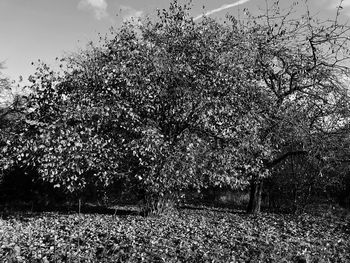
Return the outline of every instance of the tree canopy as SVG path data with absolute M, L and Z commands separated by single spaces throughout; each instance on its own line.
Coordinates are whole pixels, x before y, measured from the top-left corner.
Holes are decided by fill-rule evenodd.
M 256 17 L 249 15 L 245 21 L 230 17 L 223 24 L 206 17 L 198 22 L 189 15 L 190 6 L 178 4 L 175 0 L 168 10 L 159 11 L 156 20 L 147 19 L 138 24 L 127 22 L 98 47 L 93 45 L 78 54 L 64 59 L 67 66 L 63 72 L 55 72 L 45 65 L 40 65 L 32 79 L 32 93 L 28 101 L 28 111 L 21 127 L 4 149 L 13 163 L 37 167 L 42 179 L 72 192 L 82 190 L 88 183 L 105 186 L 117 179 L 123 179 L 144 190 L 146 194 L 159 197 L 174 195 L 185 189 L 202 189 L 212 185 L 243 188 L 249 184 L 254 187 L 271 174 L 276 166 L 292 156 L 301 156 L 318 164 L 320 171 L 338 159 L 338 153 L 344 150 L 334 142 L 341 137 L 347 143 L 349 108 L 347 80 L 348 74 L 348 26 L 331 21 L 321 23 L 308 13 L 297 20 L 289 12 L 282 14 L 278 11 Z

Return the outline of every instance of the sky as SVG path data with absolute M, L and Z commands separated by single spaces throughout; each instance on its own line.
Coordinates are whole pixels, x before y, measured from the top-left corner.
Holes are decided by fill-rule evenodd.
M 1 72 L 13 80 L 18 80 L 21 74 L 25 82 L 29 75 L 35 73 L 35 68 L 30 63 L 40 60 L 54 66 L 55 57 L 61 57 L 66 54 L 84 48 L 89 41 L 96 41 L 99 33 L 105 36 L 111 26 L 119 27 L 123 21 L 135 17 L 151 16 L 155 14 L 157 9 L 168 8 L 171 0 L 0 0 L 0 61 L 5 62 L 6 68 Z M 238 16 L 245 7 L 254 12 L 265 8 L 266 0 L 192 0 L 191 14 L 198 21 L 205 12 L 208 16 L 220 19 L 228 13 Z M 339 0 L 308 0 L 309 9 L 323 18 L 330 18 L 334 16 Z M 343 19 L 350 18 L 350 0 L 343 0 Z M 291 4 L 292 0 L 280 0 L 282 6 Z M 274 0 L 267 0 L 268 4 Z M 183 1 L 178 0 L 181 4 Z

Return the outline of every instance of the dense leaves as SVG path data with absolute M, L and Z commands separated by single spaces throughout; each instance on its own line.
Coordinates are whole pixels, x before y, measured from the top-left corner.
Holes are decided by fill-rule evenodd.
M 123 217 L 103 215 L 54 214 L 30 215 L 21 214 L 5 218 L 0 220 L 0 259 L 5 262 L 9 260 L 13 262 L 162 262 L 299 262 L 298 259 L 307 262 L 348 262 L 350 253 L 348 214 L 339 210 L 328 210 L 324 207 L 319 214 L 310 215 L 304 214 L 298 216 L 269 214 L 263 214 L 259 217 L 245 215 L 231 211 L 197 210 L 199 211 L 180 210 L 178 215 L 145 218 L 130 216 Z
M 117 180 L 123 180 L 157 199 L 166 195 L 170 198 L 189 188 L 199 190 L 212 186 L 228 186 L 232 188 L 243 188 L 250 184 L 252 189 L 251 202 L 252 210 L 257 213 L 260 209 L 256 200 L 261 199 L 262 182 L 266 177 L 284 170 L 293 156 L 302 156 L 299 161 L 307 160 L 314 169 L 303 174 L 315 178 L 315 174 L 331 175 L 335 164 L 340 162 L 340 156 L 348 156 L 348 139 L 349 101 L 346 82 L 349 72 L 345 62 L 349 59 L 348 38 L 349 27 L 333 21 L 321 22 L 310 16 L 309 12 L 297 19 L 293 15 L 292 9 L 286 12 L 278 9 L 277 1 L 272 11 L 257 17 L 248 14 L 245 20 L 239 21 L 230 16 L 223 24 L 207 17 L 195 22 L 190 15 L 190 8 L 173 1 L 167 10 L 160 10 L 154 20 L 149 18 L 137 24 L 128 22 L 111 33 L 110 38 L 102 39 L 99 47 L 91 45 L 86 49 L 63 60 L 62 72 L 54 72 L 46 65 L 40 65 L 31 79 L 33 92 L 28 101 L 26 118 L 21 120 L 18 128 L 3 139 L 1 162 L 5 170 L 13 165 L 35 167 L 43 180 L 70 192 L 79 192 L 89 185 L 104 187 Z M 335 144 L 341 139 L 343 146 Z
M 259 171 L 262 165 L 262 158 L 255 150 L 265 152 L 257 139 L 258 122 L 249 108 L 254 107 L 249 101 L 251 83 L 245 81 L 247 62 L 242 53 L 245 49 L 238 32 L 208 19 L 196 25 L 188 15 L 188 9 L 173 3 L 169 10 L 158 14 L 158 21 L 147 21 L 138 28 L 131 24 L 126 24 L 116 32 L 113 39 L 105 41 L 100 48 L 93 47 L 75 56 L 65 59 L 68 64 L 67 71 L 62 74 L 53 73 L 46 65 L 42 65 L 33 77 L 32 94 L 29 103 L 30 111 L 21 130 L 11 144 L 17 162 L 36 167 L 44 180 L 70 191 L 79 191 L 90 183 L 107 185 L 115 179 L 123 178 L 141 185 L 147 193 L 160 195 L 173 194 L 190 187 L 200 189 L 209 185 L 229 185 L 233 187 L 241 187 L 247 184 L 249 173 Z

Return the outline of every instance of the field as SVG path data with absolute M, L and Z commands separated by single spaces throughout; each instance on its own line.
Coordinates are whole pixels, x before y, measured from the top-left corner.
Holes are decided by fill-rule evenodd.
M 0 262 L 158 262 L 345 262 L 350 262 L 350 231 L 349 214 L 345 212 L 333 211 L 329 209 L 313 214 L 288 215 L 264 213 L 258 216 L 248 215 L 240 211 L 207 209 L 183 209 L 171 214 L 155 217 L 145 217 L 132 215 L 124 216 L 100 214 L 48 213 L 13 213 L 9 215 L 3 215 L 0 221 Z

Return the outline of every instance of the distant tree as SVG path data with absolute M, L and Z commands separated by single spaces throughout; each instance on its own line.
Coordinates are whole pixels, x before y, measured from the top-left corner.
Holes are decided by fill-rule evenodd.
M 9 83 L 8 78 L 7 78 L 3 76 L 2 77 L 2 73 L 0 73 L 0 91 L 9 87 Z M 0 70 L 4 69 L 4 62 L 0 62 Z
M 8 78 L 2 74 L 1 70 L 5 69 L 4 62 L 0 62 L 0 104 L 1 106 L 4 102 L 5 98 L 3 98 L 3 95 L 5 91 L 10 89 L 11 85 L 11 84 Z

